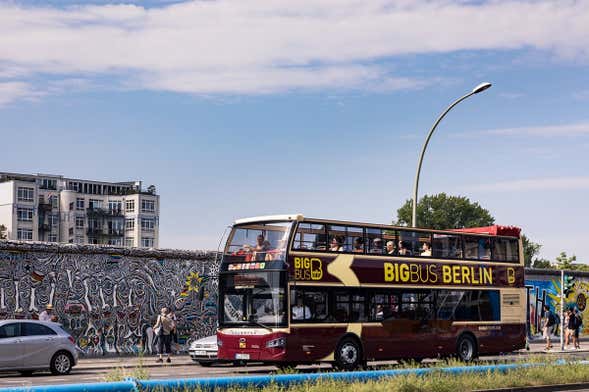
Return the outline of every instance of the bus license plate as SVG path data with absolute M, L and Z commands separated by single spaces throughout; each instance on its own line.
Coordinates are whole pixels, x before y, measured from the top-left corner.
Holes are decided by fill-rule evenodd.
M 199 356 L 207 356 L 207 352 L 205 351 L 194 351 L 194 355 Z
M 250 354 L 244 353 L 236 353 L 235 355 L 235 359 L 240 360 L 249 360 L 250 358 Z

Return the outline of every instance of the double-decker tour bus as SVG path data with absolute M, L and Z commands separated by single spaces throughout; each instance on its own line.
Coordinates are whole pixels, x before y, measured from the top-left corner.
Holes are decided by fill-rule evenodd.
M 468 362 L 480 354 L 508 352 L 523 348 L 526 340 L 524 270 L 520 230 L 515 227 L 496 226 L 459 230 L 434 230 L 309 218 L 298 215 L 280 215 L 236 220 L 228 237 L 219 274 L 218 355 L 220 360 L 265 362 L 285 366 L 300 363 L 331 362 L 341 369 L 355 369 L 370 360 L 417 359 L 455 355 Z

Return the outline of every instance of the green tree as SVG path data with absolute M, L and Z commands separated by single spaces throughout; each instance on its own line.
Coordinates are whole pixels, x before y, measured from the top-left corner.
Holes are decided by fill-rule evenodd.
M 468 198 L 460 196 L 449 196 L 444 193 L 431 196 L 425 194 L 417 205 L 417 226 L 422 228 L 443 229 L 450 229 L 488 226 L 494 224 L 495 220 L 488 211 L 482 207 L 476 202 L 471 202 Z M 392 223 L 397 225 L 411 225 L 412 209 L 412 200 L 408 199 L 402 207 L 397 210 L 397 220 Z
M 563 269 L 568 270 L 577 269 L 573 262 L 576 261 L 576 256 L 574 255 L 570 257 L 567 256 L 566 252 L 562 251 L 560 255 L 556 257 L 556 262 L 558 270 L 559 269 Z
M 0 225 L 0 239 L 6 239 L 6 227 L 4 225 Z
M 537 257 L 539 254 L 542 245 L 539 244 L 532 241 L 526 236 L 522 234 L 522 239 L 524 258 L 525 267 L 548 269 L 552 268 L 551 262 L 549 260 Z

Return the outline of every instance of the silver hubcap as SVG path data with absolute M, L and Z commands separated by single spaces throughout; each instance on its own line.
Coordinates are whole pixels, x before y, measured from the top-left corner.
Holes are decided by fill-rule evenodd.
M 461 356 L 463 360 L 469 360 L 472 358 L 473 352 L 473 348 L 469 340 L 465 340 L 461 343 L 460 348 L 460 350 Z
M 354 345 L 347 343 L 341 348 L 340 352 L 342 361 L 346 363 L 347 364 L 353 364 L 357 361 L 358 355 L 357 349 Z
M 70 360 L 68 356 L 64 354 L 61 354 L 56 357 L 55 362 L 55 366 L 56 370 L 60 373 L 65 373 L 69 371 L 70 365 Z

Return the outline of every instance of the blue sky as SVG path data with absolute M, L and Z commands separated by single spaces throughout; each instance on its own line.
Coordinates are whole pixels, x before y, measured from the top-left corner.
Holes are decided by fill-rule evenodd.
M 552 259 L 563 250 L 589 263 L 588 237 L 589 145 L 589 2 L 572 1 L 363 1 L 355 0 L 247 1 L 139 1 L 123 4 L 0 0 L 0 171 L 60 173 L 66 176 L 119 181 L 137 179 L 156 185 L 161 196 L 160 246 L 194 249 L 215 248 L 225 226 L 241 216 L 297 212 L 310 216 L 389 223 L 402 203 L 410 197 L 419 150 L 435 118 L 448 104 L 484 80 L 494 83 L 492 88 L 461 103 L 444 119 L 430 143 L 422 171 L 419 194 L 445 193 L 466 196 L 490 210 L 500 224 L 520 226 L 531 239 L 542 244 L 542 256 Z

